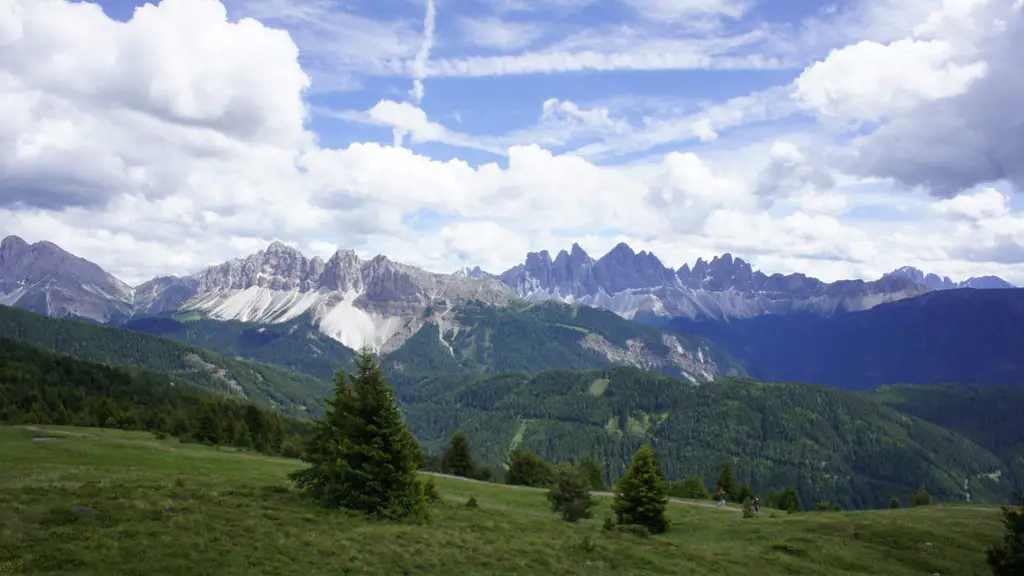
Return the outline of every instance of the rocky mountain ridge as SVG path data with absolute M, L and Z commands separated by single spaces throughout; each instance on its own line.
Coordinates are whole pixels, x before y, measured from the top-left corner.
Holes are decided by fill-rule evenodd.
M 550 300 L 610 310 L 627 319 L 648 316 L 723 320 L 800 312 L 822 315 L 869 309 L 879 304 L 914 297 L 933 290 L 965 286 L 1002 287 L 1010 285 L 995 277 L 973 278 L 959 284 L 906 266 L 875 281 L 848 280 L 826 283 L 803 274 L 766 274 L 728 253 L 672 270 L 655 255 L 619 244 L 598 260 L 591 257 L 577 244 L 553 257 L 546 251 L 529 253 L 523 263 L 495 276 L 475 267 L 445 275 L 394 262 L 381 254 L 365 261 L 352 250 L 339 250 L 327 260 L 306 257 L 299 251 L 280 242 L 272 242 L 266 249 L 184 276 L 160 276 L 132 288 L 95 265 L 48 242 L 30 243 L 11 235 L 0 244 L 0 302 L 59 317 L 71 316 L 103 323 L 116 323 L 132 317 L 160 315 L 191 309 L 213 319 L 276 324 L 308 315 L 321 332 L 353 349 L 365 345 L 384 353 L 396 349 L 427 324 L 437 325 L 442 343 L 446 334 L 458 334 L 457 307 L 472 301 L 500 308 L 522 300 L 537 302 Z
M 875 281 L 845 280 L 829 283 L 798 273 L 769 275 L 753 269 L 750 264 L 727 253 L 707 261 L 700 257 L 692 267 L 687 264 L 675 270 L 664 265 L 654 254 L 644 251 L 637 253 L 621 242 L 600 259 L 592 259 L 577 243 L 568 251 L 562 250 L 553 259 L 548 251 L 529 253 L 525 261 L 498 276 L 521 297 L 532 301 L 552 299 L 609 309 L 627 318 L 645 315 L 721 320 L 798 312 L 828 315 L 837 312 L 866 310 L 883 303 L 914 297 L 933 290 L 961 287 L 1013 287 L 997 277 L 973 278 L 957 285 L 919 272 L 910 267 L 902 268 Z

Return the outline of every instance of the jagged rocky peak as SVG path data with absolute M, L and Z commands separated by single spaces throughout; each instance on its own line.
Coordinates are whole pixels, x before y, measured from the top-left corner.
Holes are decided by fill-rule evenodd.
M 324 265 L 319 283 L 319 287 L 330 291 L 355 292 L 363 291 L 362 262 L 354 250 L 348 249 L 338 249 Z
M 267 248 L 244 258 L 234 259 L 206 269 L 194 275 L 199 293 L 203 293 L 221 290 L 243 290 L 254 287 L 266 288 L 278 291 L 286 291 L 297 290 L 303 292 L 315 289 L 324 268 L 324 262 L 318 258 L 308 259 L 296 249 L 275 240 Z
M 479 280 L 484 279 L 495 278 L 495 275 L 483 270 L 478 265 L 473 267 L 465 267 L 456 271 L 454 274 L 456 276 Z
M 626 243 L 619 243 L 594 265 L 594 274 L 597 284 L 606 292 L 610 294 L 636 288 L 651 288 L 673 284 L 675 279 L 672 270 L 668 268 L 652 253 L 645 251 L 637 253 Z

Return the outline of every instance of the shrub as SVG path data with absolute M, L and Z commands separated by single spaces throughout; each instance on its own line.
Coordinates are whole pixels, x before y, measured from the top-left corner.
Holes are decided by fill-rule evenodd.
M 913 502 L 914 506 L 922 506 L 931 504 L 931 499 L 929 494 L 922 485 L 913 497 Z
M 598 505 L 597 501 L 590 494 L 591 479 L 587 477 L 581 467 L 567 464 L 562 464 L 557 470 L 555 483 L 550 487 L 547 497 L 550 502 L 552 511 L 561 514 L 565 521 L 572 522 L 592 517 L 592 509 Z

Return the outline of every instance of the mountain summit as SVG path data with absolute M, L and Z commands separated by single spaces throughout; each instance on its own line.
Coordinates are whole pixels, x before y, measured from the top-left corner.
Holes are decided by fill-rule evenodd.
M 103 323 L 120 320 L 128 316 L 133 312 L 133 292 L 132 288 L 89 261 L 68 253 L 53 243 L 45 241 L 29 244 L 19 237 L 11 235 L 0 241 L 0 304 L 21 307 L 50 317 L 72 317 Z

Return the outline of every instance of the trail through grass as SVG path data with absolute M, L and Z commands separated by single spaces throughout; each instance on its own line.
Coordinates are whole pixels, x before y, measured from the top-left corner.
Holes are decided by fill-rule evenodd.
M 842 575 L 846 574 L 911 575 L 985 575 L 984 548 L 1000 537 L 997 508 L 980 506 L 937 506 L 887 511 L 787 514 L 772 511 L 756 519 L 690 502 L 670 504 L 671 532 L 646 538 L 601 530 L 602 518 L 610 512 L 610 498 L 603 497 L 594 519 L 569 525 L 550 512 L 543 492 L 435 476 L 445 503 L 435 509 L 431 523 L 419 525 L 372 521 L 342 512 L 322 510 L 301 498 L 290 488 L 286 474 L 302 466 L 302 462 L 157 440 L 146 434 L 97 429 L 0 427 L 0 567 L 8 574 L 206 574 L 219 576 L 241 574 L 460 574 L 549 574 Z M 464 506 L 470 496 L 478 500 L 479 510 Z

